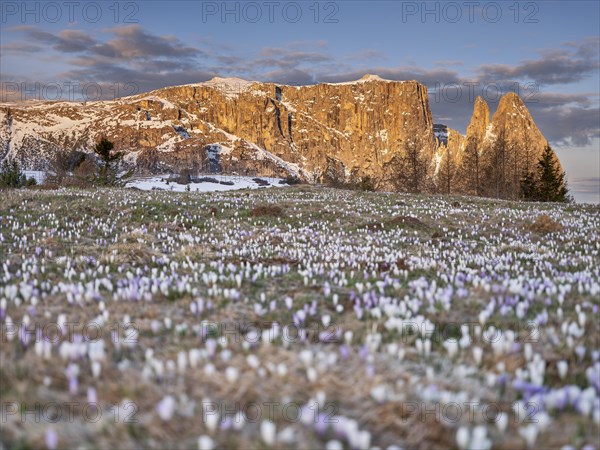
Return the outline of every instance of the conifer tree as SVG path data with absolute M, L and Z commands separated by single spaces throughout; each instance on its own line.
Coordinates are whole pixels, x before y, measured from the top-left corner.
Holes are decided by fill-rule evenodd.
M 530 171 L 525 171 L 520 183 L 520 194 L 522 199 L 528 201 L 537 201 L 537 190 L 536 181 L 534 176 Z
M 565 172 L 560 172 L 555 155 L 551 148 L 547 145 L 537 164 L 538 176 L 536 191 L 536 196 L 539 201 L 548 202 L 565 202 L 570 201 L 570 197 L 568 191 L 565 179 Z
M 116 178 L 116 172 L 118 164 L 125 154 L 122 152 L 112 152 L 114 144 L 105 137 L 103 136 L 97 143 L 93 151 L 99 156 L 101 163 L 99 174 L 99 181 L 103 184 L 111 184 L 115 182 Z

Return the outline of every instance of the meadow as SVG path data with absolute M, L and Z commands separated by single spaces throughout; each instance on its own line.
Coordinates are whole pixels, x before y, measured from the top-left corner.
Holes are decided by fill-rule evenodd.
M 274 189 L 203 193 L 104 189 L 20 190 L 0 191 L 0 362 L 1 444 L 6 448 L 320 448 L 335 449 L 460 448 L 599 448 L 600 406 L 599 308 L 600 304 L 600 207 L 594 205 L 525 203 L 465 197 L 372 193 L 301 185 Z

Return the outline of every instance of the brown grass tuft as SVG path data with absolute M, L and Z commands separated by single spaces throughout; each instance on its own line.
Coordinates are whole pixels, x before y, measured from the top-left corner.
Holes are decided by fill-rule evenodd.
M 563 225 L 562 225 L 554 220 L 548 215 L 544 214 L 545 215 L 538 216 L 535 221 L 528 226 L 529 230 L 537 233 L 544 234 L 555 232 L 559 232 L 564 229 Z
M 420 220 L 414 217 L 408 216 L 397 216 L 385 221 L 375 221 L 367 224 L 367 229 L 372 230 L 376 230 L 396 228 L 397 227 L 413 229 L 417 230 L 421 229 L 422 230 L 429 229 L 428 225 Z

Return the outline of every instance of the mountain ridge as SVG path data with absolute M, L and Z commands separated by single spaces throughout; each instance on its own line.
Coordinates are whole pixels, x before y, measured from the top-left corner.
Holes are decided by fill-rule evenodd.
M 475 102 L 473 115 L 465 136 L 449 128 L 450 143 L 441 143 L 436 137 L 426 86 L 414 80 L 394 81 L 367 74 L 356 81 L 298 86 L 216 77 L 205 82 L 169 87 L 107 101 L 69 102 L 0 103 L 0 158 L 15 157 L 29 168 L 43 169 L 55 152 L 73 149 L 89 152 L 99 135 L 104 135 L 115 142 L 115 148 L 126 152 L 126 162 L 140 171 L 153 173 L 186 169 L 203 171 L 209 158 L 218 159 L 220 171 L 299 176 L 309 181 L 322 181 L 327 173 L 344 179 L 369 176 L 385 187 L 392 161 L 402 156 L 411 141 L 418 142 L 423 156 L 429 163 L 431 175 L 435 177 L 444 161 L 444 149 L 450 144 L 453 165 L 461 165 L 467 146 L 475 145 L 482 154 L 493 147 L 499 127 L 506 130 L 512 145 L 523 144 L 522 134 L 531 145 L 531 159 L 540 154 L 542 144 L 547 144 L 520 98 L 512 93 L 502 97 L 498 109 L 490 121 L 488 104 L 479 97 Z

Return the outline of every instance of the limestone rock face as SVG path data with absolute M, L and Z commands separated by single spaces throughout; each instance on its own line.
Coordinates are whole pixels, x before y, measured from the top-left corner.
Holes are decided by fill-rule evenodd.
M 466 140 L 477 143 L 476 145 L 480 145 L 484 141 L 490 122 L 490 114 L 487 102 L 480 96 L 478 96 L 475 101 L 473 114 L 470 122 L 467 128 Z
M 442 124 L 434 124 L 434 133 L 437 139 L 438 146 L 437 153 L 442 155 L 449 154 L 457 163 L 461 159 L 465 144 L 466 138 L 458 131 L 450 128 Z
M 43 170 L 55 153 L 76 149 L 90 153 L 96 141 L 102 135 L 113 141 L 117 150 L 125 151 L 127 164 L 143 172 L 155 173 L 188 169 L 193 171 L 232 172 L 251 175 L 298 176 L 308 181 L 321 181 L 325 175 L 341 177 L 369 176 L 376 180 L 384 180 L 394 158 L 406 151 L 407 143 L 418 142 L 425 158 L 431 161 L 431 174 L 436 174 L 444 154 L 450 155 L 456 165 L 460 162 L 468 145 L 474 145 L 481 154 L 490 150 L 500 134 L 523 153 L 525 148 L 532 161 L 537 160 L 546 142 L 520 98 L 512 93 L 504 96 L 490 124 L 488 104 L 481 98 L 476 99 L 473 115 L 465 136 L 443 125 L 433 125 L 426 87 L 415 81 L 388 81 L 373 75 L 367 75 L 358 81 L 304 86 L 293 86 L 254 82 L 232 78 L 216 78 L 202 83 L 171 87 L 111 101 L 79 102 L 29 102 L 0 104 L 0 158 L 15 157 L 27 168 Z
M 535 174 L 537 163 L 548 143 L 534 122 L 527 108 L 519 96 L 513 93 L 509 93 L 502 97 L 491 121 L 489 117 L 489 107 L 483 98 L 479 97 L 475 101 L 473 114 L 465 136 L 440 124 L 433 125 L 438 142 L 435 159 L 436 184 L 440 191 L 477 195 L 484 195 L 517 200 L 521 194 L 520 185 L 525 173 Z M 555 155 L 560 169 L 560 163 Z
M 501 138 L 504 142 L 508 151 L 518 153 L 517 158 L 528 158 L 532 169 L 548 143 L 536 125 L 524 102 L 517 94 L 510 92 L 501 98 L 497 109 L 490 123 L 489 114 L 489 108 L 485 100 L 478 96 L 475 102 L 473 114 L 467 129 L 466 136 L 461 140 L 463 153 L 467 145 L 473 145 L 481 155 L 492 150 Z
M 202 166 L 209 157 L 208 147 L 218 146 L 217 156 L 223 169 L 253 170 L 258 173 L 275 170 L 299 175 L 309 180 L 319 180 L 332 162 L 343 168 L 344 174 L 380 176 L 385 166 L 403 147 L 403 142 L 419 134 L 425 144 L 425 152 L 432 158 L 436 146 L 426 87 L 414 81 L 387 81 L 375 76 L 366 76 L 355 82 L 313 85 L 300 87 L 217 78 L 204 83 L 164 88 L 150 93 L 111 101 L 83 103 L 60 102 L 27 104 L 3 104 L 0 119 L 4 124 L 0 147 L 23 161 L 26 165 L 41 168 L 52 152 L 76 148 L 89 152 L 98 136 L 104 135 L 114 142 L 116 149 L 126 151 L 128 161 L 141 169 L 154 172 L 185 167 L 193 169 Z M 35 155 L 26 155 L 29 149 L 33 149 Z
M 492 118 L 491 128 L 483 147 L 484 151 L 493 147 L 494 143 L 499 139 L 504 139 L 510 152 L 516 152 L 515 156 L 523 165 L 527 165 L 529 170 L 532 170 L 539 159 L 548 143 L 536 125 L 526 106 L 520 97 L 516 94 L 511 92 L 503 96 L 500 101 L 497 109 Z

